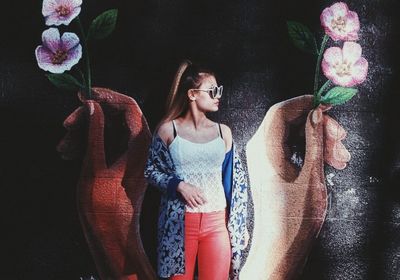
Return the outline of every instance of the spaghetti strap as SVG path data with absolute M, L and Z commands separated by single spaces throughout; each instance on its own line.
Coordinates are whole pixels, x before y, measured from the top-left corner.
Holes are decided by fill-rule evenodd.
M 222 139 L 223 139 L 221 127 L 220 123 L 218 123 L 219 129 L 219 134 Z
M 177 136 L 177 132 L 174 120 L 172 120 L 173 128 L 174 138 Z

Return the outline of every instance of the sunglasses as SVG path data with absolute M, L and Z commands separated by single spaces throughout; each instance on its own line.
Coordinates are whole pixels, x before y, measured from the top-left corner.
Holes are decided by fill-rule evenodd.
M 203 91 L 208 92 L 209 96 L 213 99 L 217 98 L 221 98 L 223 90 L 223 86 L 222 85 L 220 86 L 214 86 L 213 88 L 207 89 L 192 89 L 190 90 L 199 91 Z

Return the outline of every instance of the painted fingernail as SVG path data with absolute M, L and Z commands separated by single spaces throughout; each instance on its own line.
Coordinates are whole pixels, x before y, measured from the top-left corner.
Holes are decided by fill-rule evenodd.
M 93 115 L 94 113 L 94 105 L 92 101 L 88 101 L 90 115 Z
M 311 116 L 311 123 L 313 126 L 314 127 L 322 121 L 322 117 L 323 118 L 321 109 L 317 108 L 318 109 L 314 109 Z

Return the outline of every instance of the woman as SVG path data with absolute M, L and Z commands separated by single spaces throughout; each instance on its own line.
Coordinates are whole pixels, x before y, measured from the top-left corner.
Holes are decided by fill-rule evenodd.
M 223 87 L 217 85 L 215 75 L 209 70 L 200 68 L 185 60 L 180 66 L 174 80 L 168 100 L 166 115 L 160 123 L 153 137 L 146 166 L 145 175 L 149 182 L 162 191 L 158 229 L 158 273 L 160 277 L 176 280 L 193 279 L 196 257 L 198 258 L 199 279 L 218 280 L 231 278 L 236 280 L 241 264 L 242 253 L 247 244 L 248 237 L 246 225 L 247 211 L 247 180 L 233 144 L 231 131 L 228 126 L 215 123 L 206 117 L 206 113 L 217 111 Z

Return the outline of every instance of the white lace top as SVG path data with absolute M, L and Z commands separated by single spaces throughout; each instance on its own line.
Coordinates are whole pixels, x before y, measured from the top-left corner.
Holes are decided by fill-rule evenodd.
M 225 143 L 219 134 L 218 125 L 216 127 L 219 136 L 211 141 L 204 143 L 194 143 L 179 136 L 177 131 L 175 122 L 173 120 L 173 125 L 177 132 L 176 136 L 169 146 L 170 153 L 176 167 L 176 172 L 183 178 L 186 183 L 189 183 L 202 190 L 205 198 L 207 202 L 195 208 L 191 208 L 187 203 L 185 207 L 185 212 L 209 212 L 223 210 L 226 206 L 226 202 L 224 190 L 222 182 L 222 166 L 225 156 Z

